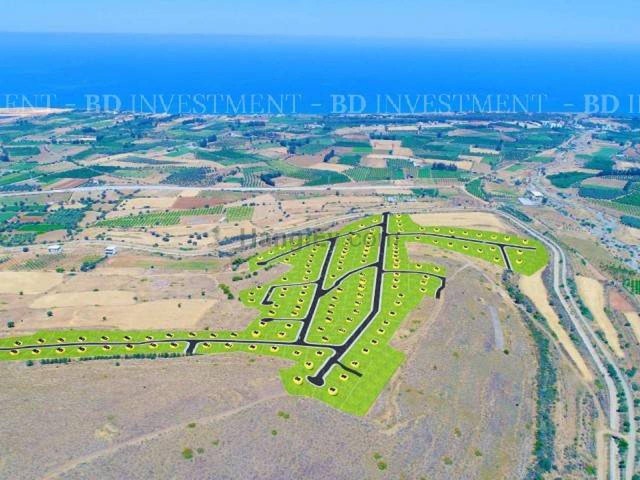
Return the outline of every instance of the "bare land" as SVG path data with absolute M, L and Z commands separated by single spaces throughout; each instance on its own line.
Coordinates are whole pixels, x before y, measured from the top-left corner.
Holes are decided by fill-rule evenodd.
M 593 314 L 599 327 L 603 332 L 608 343 L 611 348 L 618 357 L 624 357 L 624 352 L 621 347 L 617 331 L 610 319 L 605 311 L 605 302 L 604 289 L 601 283 L 593 278 L 582 276 L 576 276 L 576 281 L 581 298 Z
M 503 296 L 475 269 L 454 277 L 446 298 L 464 301 L 428 300 L 407 319 L 406 327 L 397 333 L 394 345 L 407 353 L 406 363 L 368 415 L 361 419 L 339 412 L 317 401 L 289 396 L 282 391 L 277 372 L 286 362 L 237 354 L 217 357 L 194 357 L 171 360 L 76 362 L 69 365 L 31 366 L 4 362 L 0 367 L 5 386 L 0 392 L 0 400 L 13 415 L 3 421 L 4 433 L 0 438 L 0 475 L 10 478 L 120 479 L 125 478 L 202 478 L 216 471 L 216 478 L 317 478 L 321 479 L 384 478 L 517 478 L 524 474 L 533 444 L 530 425 L 534 418 L 533 387 L 535 357 L 528 335 L 515 308 L 503 303 Z M 498 317 L 508 354 L 495 348 L 495 329 L 487 306 L 499 304 Z M 184 459 L 186 448 L 194 458 Z
M 530 298 L 536 307 L 545 318 L 549 326 L 556 336 L 558 340 L 584 379 L 590 382 L 594 381 L 594 376 L 580 353 L 562 325 L 555 311 L 549 303 L 548 294 L 540 272 L 529 277 L 521 276 L 519 284 L 524 294 Z

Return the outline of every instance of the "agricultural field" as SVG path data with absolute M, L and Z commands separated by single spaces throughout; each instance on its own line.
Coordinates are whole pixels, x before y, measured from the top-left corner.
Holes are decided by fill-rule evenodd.
M 223 210 L 226 217 L 227 221 L 232 222 L 237 222 L 247 220 L 252 220 L 254 212 L 254 208 L 250 206 L 239 206 L 235 207 L 229 207 Z
M 588 169 L 599 170 L 610 170 L 614 167 L 615 163 L 613 159 L 614 155 L 618 152 L 618 148 L 614 147 L 602 147 L 595 153 L 591 155 L 586 154 L 578 155 L 578 158 L 584 161 L 583 167 Z
M 623 215 L 620 219 L 621 223 L 628 226 L 638 229 L 640 229 L 640 217 L 636 217 Z
M 589 198 L 610 200 L 623 196 L 625 192 L 621 189 L 602 186 L 590 185 L 592 186 L 581 186 L 579 189 L 579 195 L 582 197 Z
M 613 209 L 621 212 L 626 215 L 633 216 L 637 217 L 640 216 L 640 206 L 635 205 L 626 203 L 622 203 L 617 201 L 599 200 L 594 200 L 594 203 L 604 207 Z
M 298 179 L 303 180 L 305 186 L 315 186 L 345 183 L 350 181 L 349 177 L 341 173 L 331 171 L 306 168 L 301 168 L 283 161 L 276 161 L 271 163 L 272 168 L 281 175 Z
M 377 182 L 406 179 L 449 179 L 465 181 L 465 170 L 475 161 L 482 174 L 487 166 L 495 170 L 506 161 L 538 162 L 549 157 L 539 155 L 546 149 L 555 147 L 567 137 L 565 129 L 544 127 L 532 132 L 515 122 L 492 122 L 482 127 L 466 128 L 459 123 L 436 129 L 370 131 L 354 122 L 321 118 L 313 119 L 324 124 L 322 128 L 312 122 L 304 124 L 291 117 L 277 121 L 270 119 L 245 119 L 238 121 L 216 118 L 171 118 L 72 112 L 43 118 L 34 118 L 15 124 L 0 125 L 0 159 L 8 159 L 0 164 L 0 191 L 27 191 L 65 186 L 70 180 L 84 180 L 89 184 L 116 182 L 131 185 L 148 183 L 192 187 L 240 184 L 248 188 L 276 186 L 262 180 L 256 172 L 237 175 L 247 169 L 260 168 L 275 175 L 300 180 L 306 186 L 336 185 L 354 182 Z M 416 167 L 424 160 L 428 163 L 441 161 L 466 163 L 462 171 Z M 375 158 L 367 161 L 369 154 L 392 153 L 386 164 L 378 165 Z M 340 168 L 317 168 L 322 162 L 353 167 L 346 175 Z M 68 129 L 63 135 L 58 132 L 61 126 Z M 374 145 L 385 146 L 374 152 Z M 509 136 L 501 132 L 508 127 Z
M 586 179 L 595 176 L 589 173 L 575 171 L 577 172 L 566 172 L 550 175 L 547 177 L 552 184 L 553 185 L 558 188 L 569 188 L 575 186 L 581 182 Z
M 633 206 L 640 207 L 640 192 L 635 191 L 637 192 L 630 193 L 630 194 L 617 199 L 616 202 L 621 203 L 619 204 L 629 205 Z
M 355 167 L 344 172 L 354 181 L 358 182 L 385 181 L 403 179 L 404 175 L 402 169 L 396 168 L 382 168 L 360 167 Z
M 0 121 L 0 337 L 1 400 L 6 407 L 0 453 L 0 478 L 197 478 L 214 471 L 221 478 L 548 478 L 605 478 L 606 466 L 599 444 L 614 434 L 620 446 L 614 466 L 623 462 L 625 432 L 637 417 L 640 320 L 637 315 L 640 224 L 640 141 L 638 120 L 553 114 L 535 115 L 187 116 L 69 111 Z M 603 289 L 596 309 L 579 304 L 586 326 L 625 354 L 613 359 L 634 400 L 619 406 L 619 427 L 604 431 L 609 384 L 576 331 L 579 322 L 558 301 L 572 296 L 573 279 L 583 274 L 597 278 Z M 534 237 L 557 243 L 566 255 L 567 276 L 555 290 L 547 252 Z M 613 325 L 599 332 L 595 320 L 604 311 Z M 518 198 L 536 196 L 538 189 L 546 200 L 532 205 Z M 520 236 L 518 228 L 531 229 L 531 237 Z
M 632 293 L 636 295 L 640 295 L 640 279 L 628 279 L 624 281 L 624 286 Z
M 33 243 L 36 237 L 35 233 L 31 232 L 19 232 L 14 233 L 0 233 L 0 246 L 7 247 L 12 247 L 24 245 Z
M 132 214 L 128 216 L 98 221 L 95 225 L 96 227 L 113 228 L 129 228 L 159 226 L 167 226 L 179 224 L 182 217 L 189 216 L 214 215 L 222 215 L 225 209 L 221 206 L 216 206 L 205 208 L 196 208 L 188 210 L 177 210 L 158 213 L 142 213 L 135 215 Z M 232 212 L 236 212 L 235 208 Z
M 485 201 L 489 199 L 487 192 L 483 189 L 483 181 L 480 177 L 465 184 L 465 188 L 468 193 L 480 199 Z
M 281 266 L 288 267 L 274 279 L 242 290 L 238 298 L 245 306 L 259 310 L 257 316 L 244 330 L 193 331 L 173 330 L 48 330 L 25 336 L 0 338 L 0 360 L 58 361 L 65 359 L 173 357 L 183 355 L 205 355 L 238 352 L 281 358 L 294 362 L 280 371 L 281 382 L 291 395 L 315 398 L 340 410 L 356 415 L 365 415 L 404 360 L 404 355 L 388 344 L 410 312 L 418 307 L 425 298 L 440 299 L 447 284 L 447 268 L 435 263 L 414 262 L 408 255 L 409 244 L 424 244 L 443 251 L 470 257 L 500 269 L 507 269 L 523 275 L 531 275 L 544 268 L 548 260 L 546 250 L 537 241 L 512 234 L 456 227 L 419 225 L 409 215 L 387 213 L 363 218 L 336 231 L 297 238 L 255 254 L 248 262 L 248 274 Z M 244 210 L 235 215 L 248 215 Z

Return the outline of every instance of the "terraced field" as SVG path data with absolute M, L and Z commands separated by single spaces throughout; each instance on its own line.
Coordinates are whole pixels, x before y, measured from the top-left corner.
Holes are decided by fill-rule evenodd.
M 277 356 L 292 361 L 292 365 L 280 372 L 282 383 L 290 394 L 315 398 L 351 414 L 364 415 L 404 360 L 404 354 L 389 346 L 389 342 L 406 317 L 426 297 L 440 298 L 446 284 L 446 269 L 440 265 L 415 263 L 409 258 L 407 243 L 422 243 L 473 257 L 525 275 L 533 274 L 545 266 L 548 260 L 546 251 L 537 241 L 509 234 L 442 226 L 423 226 L 416 223 L 406 214 L 382 214 L 364 218 L 338 231 L 295 239 L 257 254 L 249 262 L 250 270 L 268 269 L 279 264 L 288 265 L 287 271 L 271 282 L 242 291 L 239 297 L 243 304 L 257 310 L 256 318 L 242 331 L 44 331 L 25 337 L 0 339 L 0 360 L 43 361 L 108 357 L 134 358 L 238 352 Z

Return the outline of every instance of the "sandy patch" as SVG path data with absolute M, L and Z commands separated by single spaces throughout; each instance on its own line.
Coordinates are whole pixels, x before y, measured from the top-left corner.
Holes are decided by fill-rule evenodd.
M 318 170 L 324 170 L 336 172 L 340 173 L 352 168 L 348 165 L 336 164 L 321 162 L 309 166 L 310 168 Z
M 296 187 L 304 185 L 305 181 L 304 179 L 300 179 L 291 177 L 282 176 L 274 179 L 273 178 L 273 182 L 276 187 Z
M 182 225 L 187 225 L 191 226 L 200 225 L 212 225 L 219 222 L 223 217 L 223 215 L 204 215 L 194 216 L 188 215 L 190 216 L 181 216 L 179 224 Z
M 623 170 L 635 168 L 638 168 L 638 163 L 634 162 L 624 161 L 619 160 L 615 162 L 615 168 L 618 169 Z
M 196 197 L 200 194 L 201 190 L 202 189 L 196 188 L 185 188 L 187 189 L 181 191 L 180 196 L 183 197 Z
M 77 165 L 71 162 L 65 161 L 64 160 L 58 162 L 42 165 L 38 167 L 38 171 L 45 173 L 55 173 L 64 172 L 71 169 L 77 168 Z M 67 178 L 63 180 L 68 180 Z
M 482 161 L 484 157 L 482 156 L 468 155 L 464 155 L 462 154 L 457 157 L 461 160 L 465 160 L 477 163 Z
M 260 149 L 258 153 L 265 157 L 277 159 L 277 158 L 281 158 L 287 155 L 287 147 L 270 147 L 268 148 Z
M 203 208 L 210 207 L 221 204 L 225 204 L 225 199 L 221 197 L 178 197 L 172 205 L 171 208 L 181 210 L 186 210 L 196 208 Z
M 148 208 L 153 209 L 167 209 L 171 207 L 177 199 L 172 196 L 167 197 L 138 197 L 125 201 L 120 208 L 126 210 L 135 210 Z
M 230 237 L 234 237 L 239 235 L 243 235 L 250 234 L 255 231 L 255 228 L 250 221 L 246 221 L 237 222 L 232 224 L 230 223 L 224 223 L 218 226 L 218 234 L 221 238 Z
M 68 189 L 75 188 L 87 183 L 87 179 L 63 179 L 59 181 L 52 184 L 44 189 L 52 190 L 63 189 Z
M 640 243 L 640 229 L 635 228 L 627 226 L 622 225 L 616 230 L 615 234 L 616 238 L 630 245 Z
M 319 162 L 322 162 L 324 155 L 322 154 L 314 154 L 312 155 L 294 155 L 290 157 L 285 161 L 288 163 L 300 167 L 306 168 Z
M 371 142 L 373 150 L 379 153 L 382 152 L 402 156 L 413 156 L 413 151 L 409 148 L 402 146 L 402 141 L 398 140 L 372 140 Z
M 61 283 L 64 275 L 52 272 L 12 272 L 4 271 L 0 273 L 0 293 L 18 294 L 22 292 L 25 294 L 40 294 Z
M 562 325 L 555 311 L 549 303 L 547 292 L 546 288 L 542 279 L 542 272 L 538 272 L 531 276 L 521 276 L 519 284 L 524 294 L 528 296 L 541 314 L 545 317 L 549 326 L 556 336 L 560 344 L 571 359 L 585 380 L 589 381 L 593 381 L 593 376 L 585 361 Z
M 401 147 L 401 141 L 393 140 L 372 140 L 371 142 L 373 150 L 386 151 L 391 152 L 396 148 Z
M 610 290 L 609 295 L 609 301 L 612 308 L 620 312 L 633 312 L 634 308 L 624 295 L 619 292 L 615 290 Z
M 99 272 L 100 276 L 128 276 L 143 277 L 146 272 L 146 268 L 137 268 L 136 266 L 130 267 L 128 263 L 126 267 L 113 266 L 109 266 L 106 268 L 100 268 Z M 110 261 L 126 262 L 128 257 L 122 254 L 118 254 L 117 257 L 112 258 Z M 133 263 L 133 265 L 137 265 L 137 263 Z
M 26 223 L 38 223 L 43 221 L 44 220 L 44 216 L 24 215 L 20 215 L 19 218 L 21 222 Z
M 600 328 L 604 333 L 609 345 L 617 356 L 624 357 L 624 353 L 621 348 L 616 329 L 609 318 L 604 311 L 605 303 L 604 290 L 602 284 L 593 278 L 582 276 L 576 276 L 576 281 L 581 298 L 594 316 L 597 323 Z
M 615 188 L 622 188 L 626 185 L 627 181 L 623 180 L 619 180 L 611 178 L 596 177 L 592 177 L 584 180 L 580 185 L 587 186 L 601 186 Z
M 625 312 L 624 314 L 627 320 L 630 324 L 637 340 L 640 344 L 640 315 L 636 312 Z
M 48 328 L 86 328 L 99 326 L 126 329 L 185 329 L 195 327 L 201 318 L 216 304 L 216 300 L 186 299 L 172 299 L 140 303 L 133 305 L 99 306 L 86 306 L 79 308 L 69 307 L 53 309 L 54 313 L 53 317 L 45 319 Z
M 130 305 L 135 303 L 133 298 L 136 294 L 129 292 L 114 290 L 106 290 L 104 291 L 94 291 L 59 293 L 50 294 L 39 298 L 30 305 L 30 308 L 44 308 L 67 307 L 90 306 L 109 306 Z
M 513 229 L 498 217 L 492 214 L 484 212 L 455 212 L 447 213 L 444 212 L 440 213 L 435 213 L 415 214 L 410 217 L 417 223 L 423 225 L 440 225 L 472 228 L 481 229 L 488 229 L 513 232 Z
M 407 156 L 412 157 L 414 154 L 412 150 L 410 148 L 397 146 L 399 147 L 397 147 L 393 149 L 393 153 L 394 155 Z
M 371 154 L 366 156 L 361 159 L 360 164 L 363 166 L 375 168 L 386 168 L 387 164 L 386 157 L 381 155 L 375 154 Z

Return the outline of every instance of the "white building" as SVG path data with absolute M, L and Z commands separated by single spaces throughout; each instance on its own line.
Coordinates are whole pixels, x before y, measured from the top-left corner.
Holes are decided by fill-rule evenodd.
M 51 254 L 61 254 L 62 252 L 62 246 L 58 244 L 48 245 L 48 253 Z
M 117 253 L 117 247 L 115 246 L 107 246 L 105 249 L 105 255 L 109 256 L 116 255 Z
M 529 188 L 526 192 L 524 197 L 519 198 L 519 202 L 523 205 L 528 206 L 537 206 L 543 204 L 543 202 L 545 197 L 543 193 L 533 188 Z

